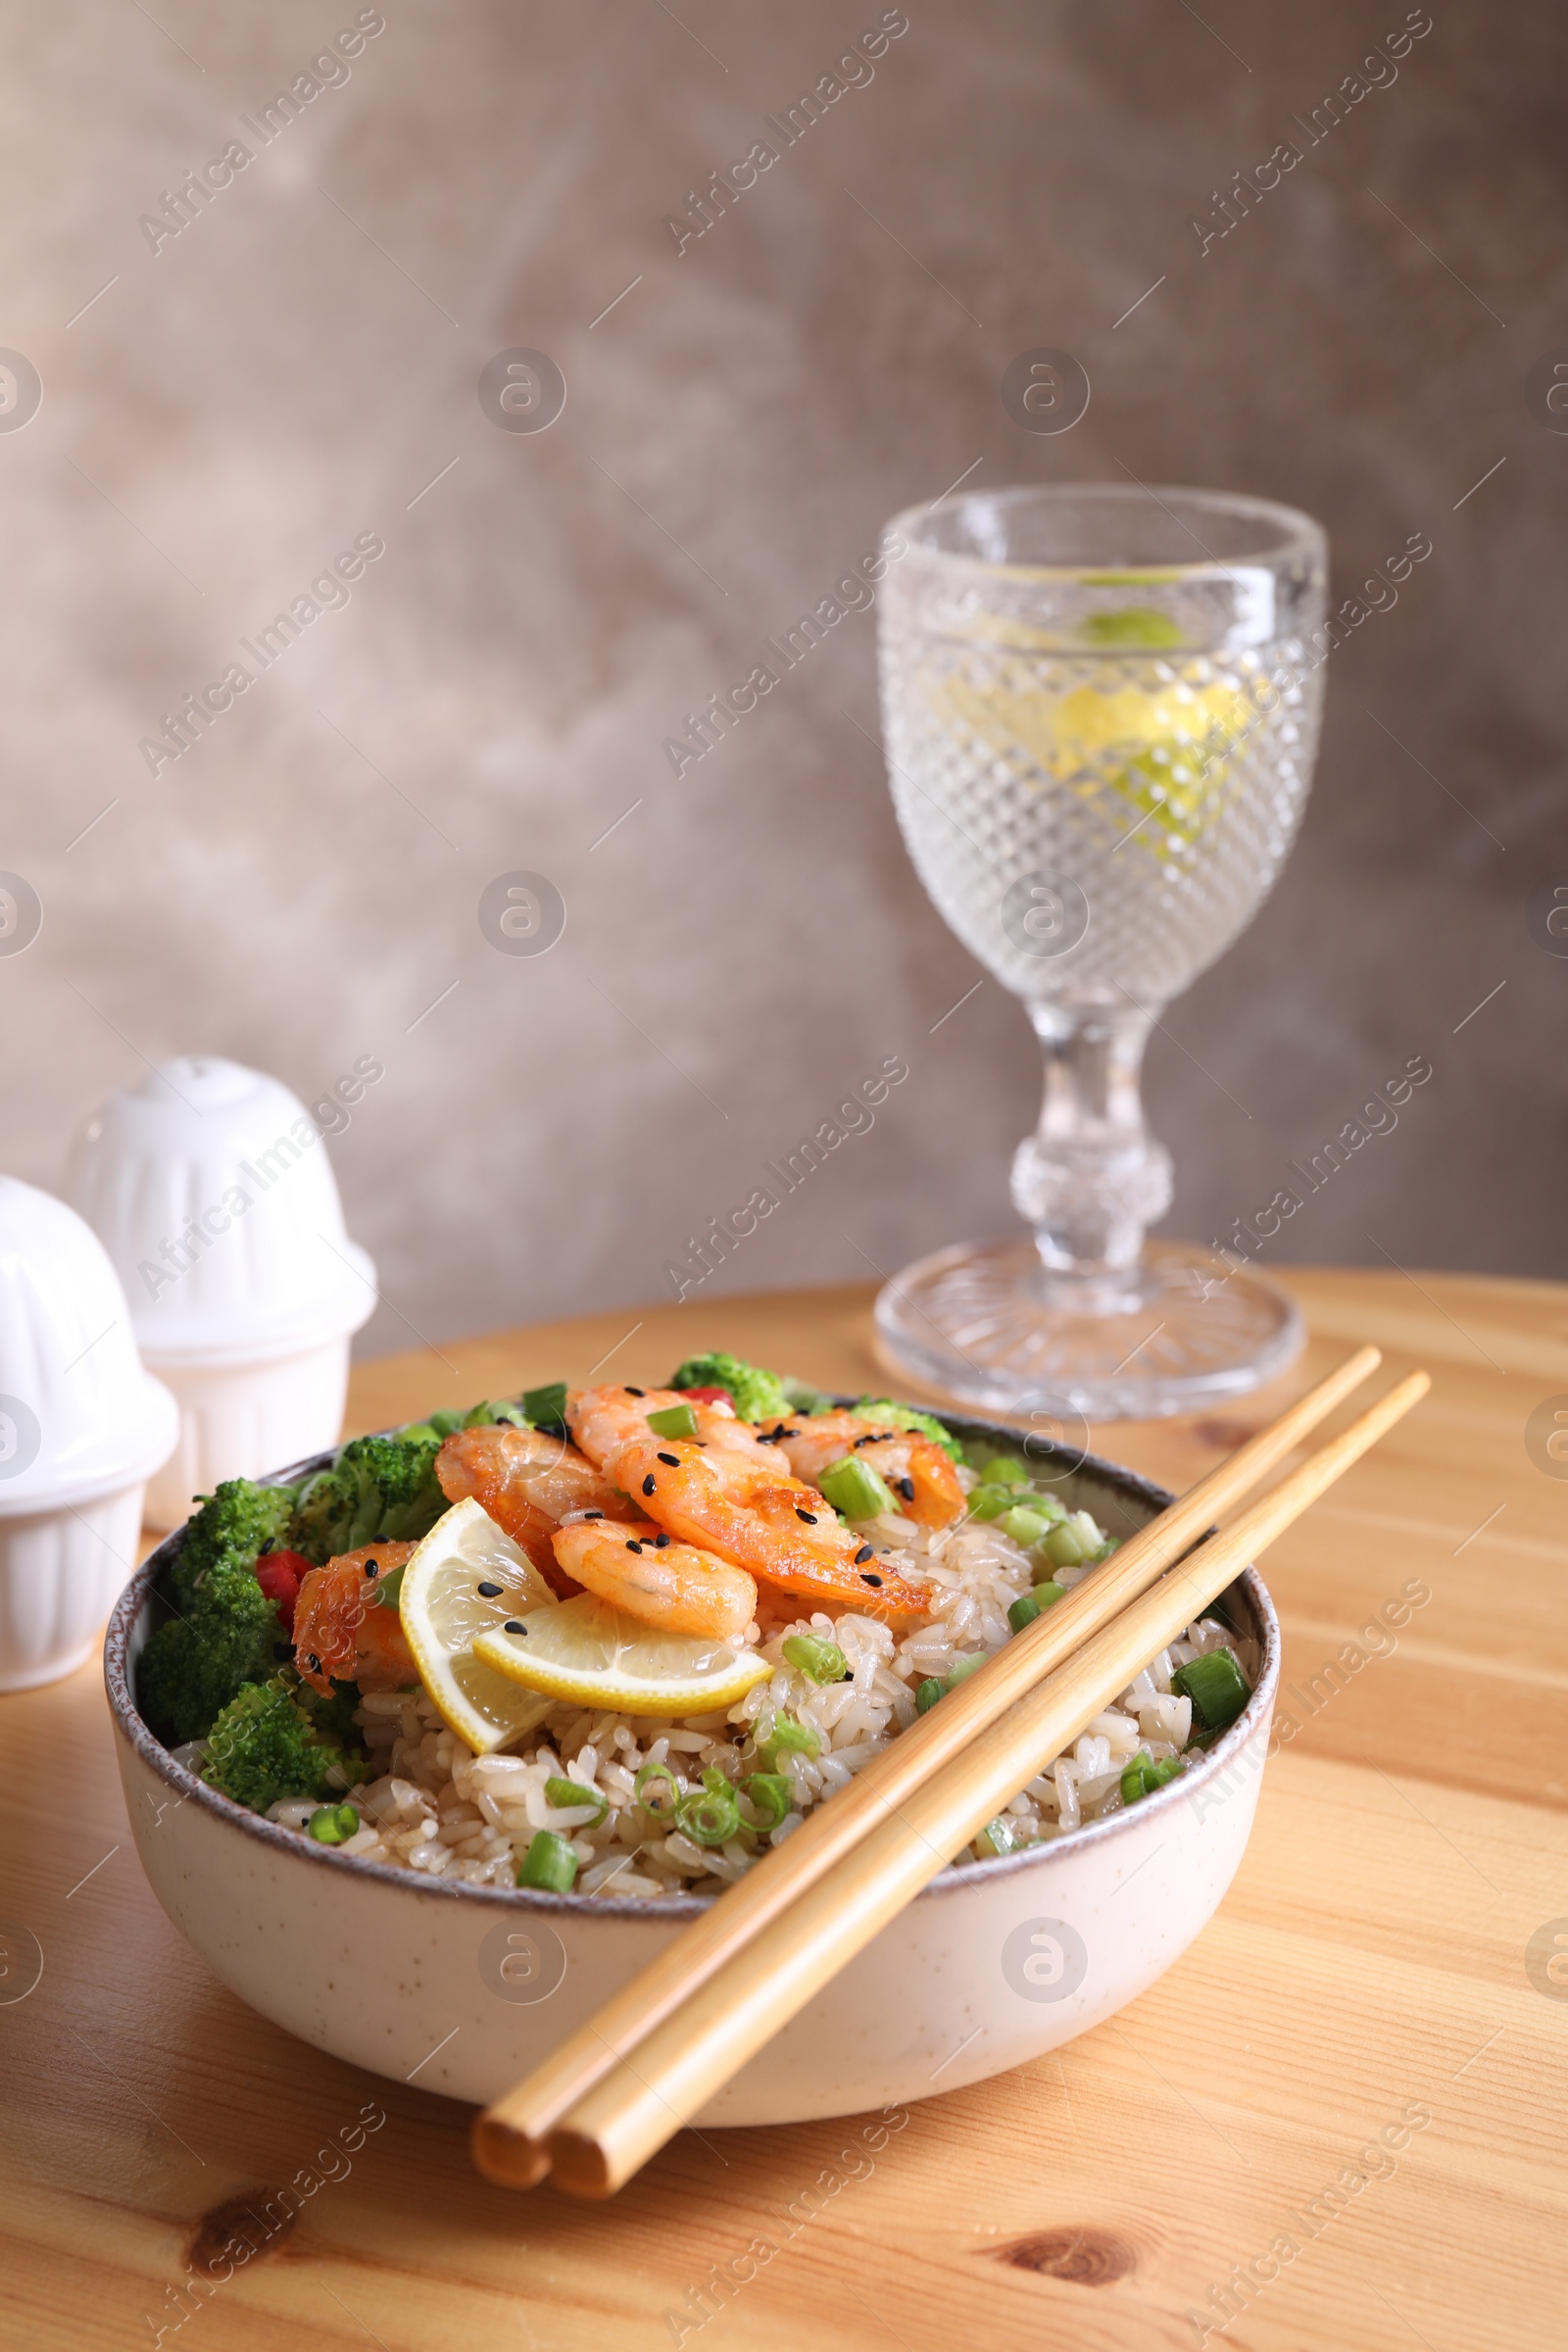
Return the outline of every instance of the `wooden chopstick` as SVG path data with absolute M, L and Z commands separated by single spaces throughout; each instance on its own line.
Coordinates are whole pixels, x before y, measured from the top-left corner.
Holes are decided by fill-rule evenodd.
M 903 1806 L 643 2037 L 630 2064 L 607 2074 L 571 2107 L 552 2137 L 557 2183 L 573 2193 L 597 2198 L 612 2194 L 919 1891 L 1051 1756 L 1061 1751 L 1158 1649 L 1172 1642 L 1238 1573 L 1429 1390 L 1430 1376 L 1415 1371 L 1266 1495 L 1105 1625 L 1057 1672 L 1030 1691 L 908 1797 Z
M 814 1810 L 785 1843 L 773 1849 L 585 2025 L 568 2036 L 528 2078 L 476 2119 L 472 2135 L 474 2161 L 488 2178 L 525 2187 L 544 2178 L 550 2167 L 549 2135 L 565 2113 L 702 1984 L 863 1839 L 925 1780 L 1164 1572 L 1221 1512 L 1251 1489 L 1378 1366 L 1381 1351 L 1364 1346 L 1120 1547 L 1111 1557 L 896 1740 L 831 1802 Z

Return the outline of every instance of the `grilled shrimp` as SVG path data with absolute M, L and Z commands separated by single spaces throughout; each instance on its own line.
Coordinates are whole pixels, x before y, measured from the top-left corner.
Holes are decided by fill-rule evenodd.
M 696 1443 L 710 1452 L 740 1458 L 765 1468 L 777 1469 L 754 1426 L 738 1419 L 729 1403 L 698 1402 L 686 1393 L 669 1390 L 647 1391 L 606 1388 L 582 1393 L 567 1405 L 577 1443 L 593 1460 L 603 1462 L 626 1438 L 647 1439 L 650 1415 L 682 1406 L 692 1412 L 696 1425 Z
M 385 1691 L 417 1683 L 420 1678 L 396 1608 L 380 1603 L 378 1584 L 408 1560 L 417 1546 L 408 1542 L 383 1542 L 337 1556 L 303 1578 L 294 1610 L 295 1658 L 300 1675 L 323 1695 L 330 1696 L 332 1681 L 356 1683 L 362 1690 Z
M 436 1458 L 436 1474 L 444 1493 L 452 1502 L 473 1494 L 491 1519 L 519 1545 L 557 1593 L 566 1597 L 580 1587 L 559 1564 L 551 1542 L 562 1520 L 590 1511 L 610 1521 L 636 1521 L 640 1511 L 574 1447 L 546 1433 L 504 1423 L 458 1430 L 446 1439 Z
M 842 1526 L 815 1488 L 782 1474 L 775 1451 L 754 1440 L 750 1446 L 662 1439 L 647 1429 L 647 1407 L 661 1408 L 665 1396 L 603 1387 L 568 1399 L 567 1415 L 582 1450 L 622 1490 L 633 1494 L 651 1519 L 687 1544 L 715 1553 L 768 1586 L 827 1604 L 896 1621 L 922 1616 L 929 1610 L 929 1591 L 892 1571 L 856 1534 Z
M 578 1521 L 558 1530 L 552 1542 L 559 1566 L 578 1584 L 631 1615 L 662 1630 L 737 1641 L 753 1619 L 758 1593 L 751 1575 L 710 1552 L 673 1540 L 666 1532 L 648 1522 Z
M 814 1483 L 833 1462 L 857 1453 L 877 1471 L 900 1498 L 906 1515 L 929 1528 L 945 1526 L 963 1515 L 967 1502 L 953 1462 L 944 1449 L 920 1434 L 894 1430 L 874 1419 L 845 1409 L 777 1424 L 776 1434 L 765 1432 L 797 1476 Z

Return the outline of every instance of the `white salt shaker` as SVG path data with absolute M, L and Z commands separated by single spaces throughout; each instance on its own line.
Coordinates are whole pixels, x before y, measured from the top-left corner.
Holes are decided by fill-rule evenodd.
M 0 1692 L 26 1689 L 61 1678 L 84 1661 L 115 1599 L 136 1566 L 145 1480 L 165 1462 L 175 1443 L 178 1415 L 172 1396 L 139 1362 L 126 1297 L 101 1243 L 77 1214 L 54 1197 L 13 1178 L 0 1177 Z
M 377 1294 L 373 1262 L 346 1234 L 339 1197 L 320 1132 L 299 1100 L 280 1082 L 222 1057 L 193 1056 L 171 1060 L 105 1103 L 77 1138 L 69 1196 L 100 1236 L 124 1285 L 142 1358 L 172 1391 L 180 1406 L 180 1444 L 148 1492 L 147 1513 L 152 1525 L 174 1526 L 222 1479 L 263 1474 L 337 1443 L 347 1385 L 350 1338 L 375 1308 Z

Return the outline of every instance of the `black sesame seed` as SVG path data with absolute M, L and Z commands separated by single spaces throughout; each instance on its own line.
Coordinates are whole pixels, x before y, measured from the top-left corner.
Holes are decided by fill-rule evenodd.
M 643 1550 L 643 1544 L 636 1540 L 628 1540 L 625 1546 L 629 1550 L 639 1553 Z
M 796 1514 L 799 1519 L 808 1524 L 813 1525 L 817 1524 L 817 1515 L 796 1505 Z
M 514 1619 L 510 1619 L 505 1622 L 504 1630 L 511 1634 L 519 1635 L 526 1637 L 527 1629 L 523 1623 Z
M 668 1546 L 671 1540 L 668 1534 L 662 1532 L 654 1539 L 654 1548 L 662 1548 Z
M 476 1589 L 478 1594 L 483 1597 L 490 1598 L 499 1596 L 503 1591 L 503 1586 L 494 1582 L 485 1581 L 479 1583 Z
M 652 1495 L 656 1490 L 656 1477 L 651 1473 L 645 1477 L 642 1486 L 642 1491 L 645 1496 Z
M 580 1516 L 585 1520 L 602 1520 L 605 1516 L 604 1511 L 597 1509 L 590 1509 L 583 1512 Z
M 315 1653 L 309 1653 L 306 1658 L 306 1664 L 309 1669 L 317 1673 L 320 1672 L 320 1661 Z
M 647 1393 L 642 1388 L 627 1386 L 625 1393 L 628 1395 L 639 1397 L 645 1396 Z
M 884 1580 L 880 1575 L 864 1571 L 860 1580 L 869 1586 L 880 1588 Z
M 669 1466 L 679 1466 L 679 1457 L 663 1451 L 660 1451 L 657 1456 L 660 1461 Z
M 857 1438 L 854 1443 L 856 1449 L 871 1444 L 880 1442 L 878 1434 L 873 1432 L 864 1434 Z
M 915 1488 L 912 1478 L 906 1476 L 896 1480 L 894 1484 L 906 1500 L 912 1501 L 915 1495 Z
M 364 1573 L 368 1579 L 377 1576 L 381 1564 L 377 1560 L 371 1559 L 366 1563 Z
M 874 1556 L 873 1546 L 867 1544 L 861 1546 L 854 1556 L 857 1565 Z

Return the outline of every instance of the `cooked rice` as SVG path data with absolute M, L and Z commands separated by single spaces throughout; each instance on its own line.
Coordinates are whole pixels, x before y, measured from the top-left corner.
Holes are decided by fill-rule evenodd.
M 895 1547 L 889 1563 L 929 1582 L 938 1593 L 932 1615 L 903 1637 L 864 1615 L 801 1614 L 791 1596 L 761 1589 L 758 1621 L 747 1636 L 774 1665 L 771 1677 L 723 1713 L 669 1721 L 558 1704 L 517 1752 L 476 1757 L 445 1724 L 423 1690 L 364 1695 L 356 1716 L 373 1771 L 346 1792 L 363 1817 L 359 1831 L 336 1850 L 452 1881 L 510 1887 L 534 1832 L 547 1828 L 568 1838 L 580 1867 L 574 1892 L 656 1899 L 683 1892 L 715 1893 L 791 1834 L 813 1805 L 845 1785 L 915 1718 L 919 1683 L 951 1672 L 960 1657 L 997 1650 L 1011 1638 L 1005 1610 L 1033 1586 L 1030 1557 L 997 1523 L 969 1520 L 933 1532 L 890 1513 L 873 1532 Z M 1191 1733 L 1191 1700 L 1170 1693 L 1172 1671 L 1196 1655 L 1224 1644 L 1238 1649 L 1250 1682 L 1256 1663 L 1224 1626 L 1205 1618 L 1153 1659 L 1064 1753 L 1051 1760 L 1004 1808 L 1002 1838 L 977 1838 L 961 1861 L 1051 1839 L 1121 1809 L 1120 1773 L 1141 1747 L 1156 1762 L 1180 1754 Z M 732 1783 L 760 1766 L 755 1752 L 783 1711 L 813 1728 L 822 1743 L 814 1761 L 791 1752 L 774 1767 L 794 1782 L 795 1806 L 778 1827 L 710 1850 L 654 1822 L 635 1797 L 634 1777 L 645 1763 L 666 1764 L 685 1788 L 701 1788 L 704 1770 L 715 1767 Z M 808 1631 L 830 1637 L 844 1652 L 852 1678 L 821 1688 L 783 1660 L 784 1639 Z M 559 1776 L 584 1785 L 585 1805 L 562 1809 L 546 1801 L 545 1782 Z M 280 1800 L 270 1817 L 303 1833 L 314 1807 L 304 1800 Z M 1069 1589 L 1090 1571 L 1074 1566 L 1053 1572 Z

